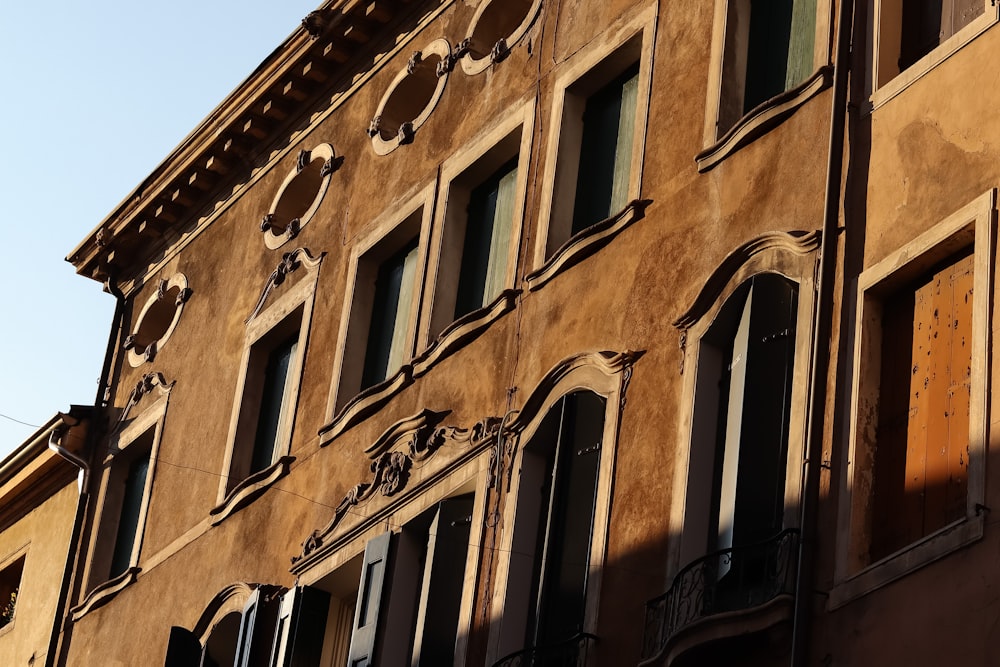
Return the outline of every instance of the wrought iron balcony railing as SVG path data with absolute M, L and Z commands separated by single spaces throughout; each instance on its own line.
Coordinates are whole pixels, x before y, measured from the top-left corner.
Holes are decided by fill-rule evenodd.
M 582 667 L 587 664 L 587 656 L 592 644 L 597 642 L 597 636 L 585 633 L 580 633 L 564 641 L 544 646 L 528 648 L 509 655 L 494 663 L 493 667 Z
M 642 657 L 648 659 L 657 656 L 676 633 L 697 621 L 722 613 L 755 609 L 783 594 L 791 594 L 794 590 L 796 561 L 799 530 L 788 529 L 765 541 L 747 546 L 724 549 L 701 558 L 685 566 L 675 577 L 667 593 L 647 602 Z

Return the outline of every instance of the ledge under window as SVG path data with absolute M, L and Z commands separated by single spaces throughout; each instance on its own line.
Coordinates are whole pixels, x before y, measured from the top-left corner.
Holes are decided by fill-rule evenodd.
M 87 614 L 105 604 L 112 599 L 122 590 L 134 582 L 141 571 L 141 567 L 130 567 L 124 573 L 97 586 L 89 593 L 81 604 L 71 609 L 71 617 L 74 622 L 79 620 Z
M 289 471 L 291 463 L 295 461 L 295 456 L 282 456 L 272 465 L 244 479 L 227 494 L 224 501 L 210 511 L 212 526 L 217 525 L 231 515 L 247 505 L 261 495 L 271 486 L 286 475 Z
M 320 447 L 325 446 L 334 439 L 352 426 L 362 421 L 378 410 L 395 395 L 404 388 L 410 385 L 413 380 L 413 367 L 409 364 L 404 364 L 395 374 L 386 380 L 363 391 L 350 400 L 333 419 L 329 424 L 320 429 Z
M 524 279 L 530 291 L 536 291 L 564 270 L 576 264 L 606 245 L 621 231 L 635 221 L 644 217 L 644 213 L 651 200 L 633 200 L 619 213 L 584 229 L 572 237 L 565 243 L 537 270 L 526 275 Z
M 468 342 L 476 338 L 495 321 L 515 307 L 517 297 L 522 291 L 509 288 L 503 291 L 494 301 L 484 307 L 466 314 L 451 324 L 417 357 L 412 362 L 412 377 L 417 378 L 427 373 L 432 367 Z
M 714 144 L 706 148 L 695 156 L 698 170 L 702 172 L 709 170 L 738 149 L 762 135 L 783 121 L 807 101 L 831 85 L 833 70 L 832 66 L 825 66 L 820 68 L 800 85 L 786 91 L 762 103 L 748 112 L 738 121 Z

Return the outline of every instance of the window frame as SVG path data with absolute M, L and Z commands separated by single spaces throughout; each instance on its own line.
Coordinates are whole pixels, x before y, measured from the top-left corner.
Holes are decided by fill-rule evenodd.
M 386 400 L 412 381 L 410 364 L 414 355 L 426 274 L 427 250 L 434 207 L 432 202 L 437 183 L 432 183 L 390 205 L 382 216 L 375 220 L 352 246 L 348 266 L 348 277 L 338 333 L 338 337 L 327 409 L 327 425 L 321 431 L 321 444 L 326 444 L 344 430 L 368 415 Z M 382 381 L 364 389 L 360 386 L 365 361 L 367 336 L 357 335 L 363 320 L 370 320 L 375 281 L 368 285 L 359 280 L 360 269 L 365 265 L 376 272 L 381 263 L 412 239 L 417 240 L 417 256 L 414 275 L 414 288 L 405 337 L 402 365 Z M 404 228 L 408 224 L 419 226 L 409 235 Z
M 982 510 L 985 497 L 985 466 L 988 408 L 989 358 L 991 339 L 990 307 L 992 302 L 994 271 L 993 249 L 996 219 L 996 190 L 990 190 L 860 273 L 857 279 L 851 385 L 849 440 L 842 463 L 845 470 L 839 496 L 838 533 L 834 588 L 830 591 L 829 608 L 835 608 L 902 577 L 982 537 L 985 521 Z M 865 546 L 857 544 L 863 538 L 868 485 L 864 478 L 874 461 L 874 423 L 880 391 L 881 301 L 942 260 L 971 245 L 973 249 L 974 281 L 971 365 L 968 483 L 965 516 L 872 563 L 865 562 Z
M 511 565 L 510 558 L 513 548 L 513 528 L 516 518 L 521 475 L 515 472 L 521 470 L 524 447 L 536 434 L 552 408 L 570 394 L 580 391 L 596 394 L 605 400 L 601 459 L 598 468 L 593 519 L 593 530 L 587 584 L 583 633 L 594 634 L 597 628 L 603 569 L 607 551 L 616 456 L 624 392 L 630 370 L 608 369 L 586 361 L 566 369 L 559 379 L 546 388 L 545 395 L 532 405 L 532 415 L 517 432 L 510 477 L 502 523 L 506 528 L 502 531 L 498 553 L 508 555 L 499 560 L 491 598 L 495 604 L 502 604 L 511 581 L 510 575 Z M 494 614 L 490 624 L 486 664 L 492 664 L 500 658 L 525 648 L 517 638 L 519 631 L 515 629 L 513 636 L 504 630 L 504 620 L 513 621 L 517 628 L 524 629 L 528 619 Z
M 709 169 L 771 125 L 777 122 L 831 83 L 831 76 L 816 76 L 831 61 L 830 45 L 832 0 L 816 0 L 813 60 L 813 74 L 784 92 L 764 101 L 743 114 L 728 127 L 720 128 L 720 119 L 724 86 L 729 6 L 733 2 L 749 2 L 749 0 L 715 0 L 702 150 L 696 158 L 700 172 Z
M 0 627 L 0 636 L 12 631 L 16 623 L 17 615 L 18 601 L 23 597 L 24 577 L 25 569 L 27 565 L 27 555 L 30 544 L 25 544 L 6 556 L 0 564 L 0 580 L 10 570 L 15 567 L 20 563 L 20 571 L 17 577 L 17 582 L 11 589 L 11 593 L 17 593 L 12 616 L 8 622 Z M 0 594 L 0 608 L 6 605 L 3 594 Z M 0 590 L 4 587 L 0 586 Z
M 545 156 L 545 167 L 542 179 L 533 266 L 537 269 L 556 258 L 571 239 L 585 237 L 597 224 L 572 234 L 572 210 L 567 210 L 566 201 L 574 203 L 578 173 L 579 144 L 563 139 L 571 132 L 570 123 L 582 130 L 582 120 L 576 121 L 569 118 L 570 110 L 576 105 L 583 105 L 589 97 L 635 64 L 639 65 L 637 96 L 626 203 L 637 200 L 641 189 L 653 63 L 657 9 L 654 4 L 628 16 L 593 41 L 592 46 L 582 49 L 560 64 L 554 83 L 553 101 L 549 124 L 550 131 Z
M 146 521 L 150 503 L 163 427 L 170 394 L 170 387 L 166 387 L 164 395 L 120 431 L 113 436 L 102 464 L 102 472 L 94 524 L 96 528 L 91 537 L 83 579 L 85 595 L 80 605 L 71 611 L 75 621 L 136 580 L 138 574 Z M 116 507 L 110 507 L 109 488 L 113 477 L 118 480 L 130 463 L 143 454 L 132 447 L 151 431 L 153 435 L 148 454 L 149 461 L 130 559 L 129 566 L 123 573 L 111 578 L 109 574 L 116 540 L 101 539 L 117 533 L 122 510 L 120 501 L 115 501 Z
M 804 396 L 807 389 L 815 306 L 815 256 L 811 251 L 818 247 L 818 235 L 796 236 L 780 232 L 753 239 L 729 255 L 706 282 L 706 286 L 690 310 L 674 323 L 681 330 L 682 350 L 682 407 L 678 428 L 679 452 L 673 476 L 669 532 L 673 536 L 668 547 L 667 568 L 668 581 L 685 565 L 707 554 L 707 517 L 693 517 L 688 514 L 690 497 L 691 452 L 698 427 L 695 414 L 699 391 L 698 363 L 703 339 L 730 298 L 755 274 L 775 273 L 798 285 L 798 298 L 791 395 Z M 802 465 L 805 455 L 807 419 L 805 402 L 792 400 L 789 417 L 786 460 L 784 528 L 798 528 L 800 502 L 803 482 Z M 685 541 L 685 526 L 694 521 L 697 525 L 689 525 Z
M 246 491 L 262 490 L 277 480 L 276 468 L 287 468 L 297 411 L 320 265 L 323 255 L 311 262 L 308 256 L 298 258 L 305 273 L 292 287 L 264 309 L 255 312 L 247 323 L 229 428 L 226 449 L 216 502 L 214 523 L 218 523 L 231 513 L 232 501 Z M 297 329 L 295 356 L 286 373 L 284 396 L 289 403 L 281 412 L 275 436 L 270 465 L 257 472 L 249 472 L 255 442 L 263 378 L 252 379 L 254 368 L 266 363 L 274 349 L 295 335 Z M 234 470 L 246 466 L 247 474 L 235 478 Z M 275 337 L 283 327 L 289 330 Z M 248 405 L 252 399 L 257 405 Z
M 427 264 L 427 283 L 420 328 L 420 346 L 428 346 L 450 329 L 451 323 L 481 311 L 501 294 L 493 295 L 481 309 L 475 310 L 458 319 L 454 317 L 455 299 L 461 274 L 461 255 L 467 232 L 468 215 L 466 209 L 469 194 L 498 168 L 511 160 L 517 160 L 516 188 L 503 286 L 505 290 L 515 288 L 531 157 L 536 102 L 532 99 L 503 114 L 500 121 L 471 144 L 446 161 L 441 168 L 440 182 L 434 216 L 438 222 L 431 231 Z M 457 226 L 463 230 L 461 234 L 453 233 Z
M 890 100 L 927 74 L 1000 21 L 1000 7 L 991 0 L 984 0 L 984 12 L 954 33 L 901 72 L 898 67 L 899 45 L 895 42 L 901 42 L 902 0 L 876 0 L 873 7 L 869 9 L 872 27 L 871 66 L 869 73 L 868 86 L 872 108 L 876 109 Z M 889 11 L 893 12 L 893 21 L 886 21 Z M 892 31 L 892 36 L 884 28 L 888 25 Z

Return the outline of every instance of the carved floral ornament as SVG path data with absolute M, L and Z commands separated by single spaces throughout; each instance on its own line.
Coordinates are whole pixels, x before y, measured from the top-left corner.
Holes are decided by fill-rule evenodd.
M 314 271 L 319 267 L 326 253 L 322 253 L 317 257 L 313 257 L 307 248 L 301 247 L 283 254 L 281 259 L 266 281 L 254 309 L 244 321 L 244 325 L 250 323 L 263 309 L 268 298 L 277 287 L 283 284 L 287 276 L 297 270 L 304 265 L 308 271 Z
M 505 417 L 489 416 L 466 428 L 449 425 L 439 425 L 450 412 L 437 412 L 426 409 L 411 417 L 398 422 L 385 431 L 365 452 L 371 459 L 369 479 L 357 484 L 346 493 L 334 511 L 334 515 L 326 525 L 314 531 L 305 539 L 300 553 L 292 558 L 293 570 L 305 569 L 307 563 L 336 545 L 335 533 L 345 518 L 356 507 L 378 496 L 390 498 L 405 491 L 414 467 L 426 463 L 440 451 L 446 450 L 453 460 L 481 452 L 485 447 L 490 447 L 489 486 L 499 491 L 504 478 L 509 480 L 521 432 L 543 411 L 554 392 L 563 391 L 563 380 L 577 375 L 581 369 L 613 379 L 620 397 L 619 410 L 623 408 L 633 365 L 643 353 L 628 351 L 618 353 L 605 351 L 575 355 L 565 360 L 550 371 L 539 383 L 520 410 L 510 410 Z M 363 518 L 364 522 L 379 521 L 379 511 Z
M 130 393 L 125 407 L 111 430 L 111 435 L 120 430 L 132 411 L 142 400 L 146 396 L 150 394 L 155 390 L 162 395 L 168 395 L 177 380 L 167 382 L 163 374 L 159 372 L 151 372 L 144 375 L 136 384 Z
M 188 286 L 187 278 L 180 272 L 165 280 L 160 280 L 155 294 L 150 297 L 140 312 L 133 330 L 124 340 L 123 347 L 128 352 L 128 360 L 131 366 L 137 367 L 143 363 L 153 361 L 176 327 L 183 311 L 184 306 L 190 298 L 193 292 Z

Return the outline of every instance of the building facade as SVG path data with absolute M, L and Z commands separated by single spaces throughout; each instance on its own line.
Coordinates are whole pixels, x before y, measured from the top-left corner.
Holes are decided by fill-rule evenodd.
M 118 298 L 101 411 L 58 663 L 73 665 L 723 665 L 987 664 L 999 608 L 989 516 L 999 489 L 989 484 L 996 195 L 995 58 L 1000 10 L 987 0 L 957 0 L 932 11 L 894 0 L 669 3 L 652 0 L 329 1 L 318 9 L 69 255 L 70 262 Z

